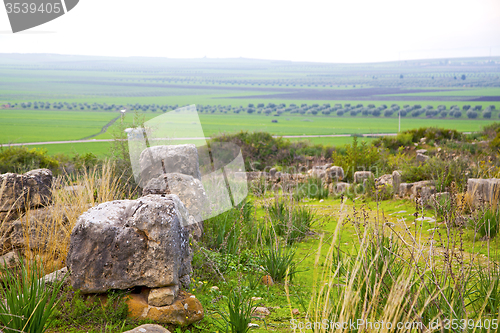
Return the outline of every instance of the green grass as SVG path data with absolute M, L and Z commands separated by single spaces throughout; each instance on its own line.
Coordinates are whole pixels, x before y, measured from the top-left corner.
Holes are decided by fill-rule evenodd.
M 73 143 L 57 144 L 35 145 L 26 146 L 29 148 L 42 148 L 46 149 L 49 155 L 63 154 L 71 156 L 78 154 L 82 155 L 88 153 L 92 153 L 98 157 L 103 158 L 110 156 L 110 150 L 112 143 L 110 142 L 91 142 L 87 143 Z
M 232 133 L 242 130 L 247 131 L 265 131 L 277 135 L 323 135 L 363 133 L 367 134 L 388 133 L 398 133 L 398 119 L 394 117 L 360 117 L 317 116 L 309 115 L 299 116 L 285 114 L 279 117 L 259 115 L 237 114 L 219 114 L 200 114 L 200 119 L 206 137 L 223 132 Z M 467 121 L 463 119 L 438 119 L 416 118 L 401 118 L 401 131 L 429 126 L 455 129 L 459 131 L 478 131 L 485 125 L 498 120 L 496 119 Z M 95 138 L 102 139 L 112 137 L 109 131 Z M 151 113 L 145 113 L 149 119 Z M 270 123 L 276 119 L 279 123 Z
M 314 137 L 310 138 L 291 138 L 287 140 L 294 141 L 307 141 L 313 144 L 321 144 L 329 146 L 335 146 L 333 147 L 342 146 L 348 144 L 352 144 L 353 138 L 351 137 Z M 366 142 L 368 143 L 376 139 L 375 138 L 369 137 L 359 137 L 358 140 L 360 142 Z
M 389 133 L 396 133 L 398 128 L 398 119 L 394 117 L 349 117 L 301 115 L 284 115 L 280 117 L 267 116 L 252 114 L 219 114 L 199 114 L 205 136 L 209 137 L 223 132 L 230 133 L 241 131 L 266 131 L 276 135 L 322 135 L 362 133 L 366 134 Z M 77 140 L 100 132 L 101 128 L 116 116 L 117 112 L 65 111 L 0 110 L 0 142 L 5 143 Z M 480 131 L 483 126 L 498 120 L 477 120 L 469 121 L 465 119 L 429 119 L 428 118 L 401 118 L 401 131 L 429 126 L 455 129 L 466 132 Z M 109 149 L 111 143 L 75 143 L 51 144 L 36 146 L 47 148 L 50 154 L 62 153 L 71 154 L 92 152 L 98 156 L 105 156 Z M 352 137 L 336 137 L 332 138 L 291 138 L 290 141 L 307 140 L 311 142 L 337 146 L 352 142 Z M 118 124 L 114 123 L 104 134 L 98 135 L 93 139 L 112 139 L 118 128 Z M 163 113 L 144 112 L 145 121 L 151 119 Z M 132 121 L 134 115 L 130 114 L 125 117 L 125 123 Z M 374 138 L 362 138 L 363 141 L 371 142 Z M 277 119 L 279 123 L 271 123 L 272 119 Z
M 431 92 L 419 93 L 412 93 L 401 95 L 398 94 L 394 95 L 384 95 L 387 96 L 500 96 L 500 88 L 453 88 L 452 90 L 448 91 Z M 476 102 L 467 102 L 472 105 L 476 105 Z M 490 104 L 498 104 L 498 102 L 490 102 Z M 468 84 L 465 82 L 464 80 L 464 84 Z M 480 105 L 482 102 L 479 102 Z
M 118 115 L 116 112 L 67 111 L 25 110 L 0 110 L 0 143 L 34 142 L 51 141 L 78 140 L 91 135 L 99 133 L 107 123 Z
M 294 282 L 300 286 L 311 286 L 313 282 L 310 267 L 314 266 L 315 255 L 319 245 L 319 234 L 324 233 L 325 237 L 322 243 L 329 244 L 336 228 L 340 210 L 340 200 L 330 198 L 321 202 L 311 199 L 303 199 L 303 204 L 315 209 L 322 222 L 312 227 L 316 235 L 308 238 L 302 242 L 296 244 L 296 259 L 301 261 L 297 268 L 297 272 Z M 415 204 L 408 200 L 389 200 L 379 202 L 378 209 L 378 219 L 381 225 L 384 221 L 396 224 L 394 229 L 402 234 L 405 226 L 401 221 L 402 217 L 406 219 L 406 224 L 412 234 L 417 235 L 423 239 L 431 239 L 433 235 L 432 229 L 437 227 L 442 235 L 446 235 L 446 228 L 440 221 L 434 222 L 425 221 L 413 223 L 416 218 L 411 214 L 415 213 Z M 467 254 L 476 254 L 482 257 L 488 256 L 488 250 L 493 260 L 498 260 L 500 256 L 500 237 L 491 238 L 489 246 L 486 241 L 474 240 L 473 230 L 468 229 L 464 234 L 463 248 Z M 351 223 L 347 223 L 341 230 L 339 243 L 342 251 L 346 251 L 350 253 L 357 253 L 358 237 Z M 358 212 L 364 208 L 368 213 L 371 223 L 375 221 L 377 216 L 377 203 L 370 200 L 362 200 L 355 204 Z M 346 205 L 348 213 L 352 216 L 353 201 L 347 199 Z M 425 216 L 430 217 L 434 216 L 433 209 L 425 210 Z M 328 251 L 328 246 L 322 246 L 321 253 L 324 257 Z M 434 233 L 434 239 L 439 242 L 438 233 Z

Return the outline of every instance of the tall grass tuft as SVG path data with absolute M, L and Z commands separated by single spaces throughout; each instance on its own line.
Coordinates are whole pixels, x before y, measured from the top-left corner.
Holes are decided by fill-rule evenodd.
M 277 235 L 285 238 L 288 245 L 292 245 L 294 243 L 303 239 L 311 229 L 311 227 L 315 221 L 315 215 L 312 209 L 307 207 L 295 205 L 293 202 L 289 202 L 285 199 L 275 198 L 274 202 L 268 208 L 268 214 L 273 224 Z
M 254 209 L 252 201 L 245 201 L 237 207 L 209 219 L 204 224 L 204 228 L 203 243 L 209 248 L 224 253 L 235 254 L 239 249 L 240 245 L 252 245 L 255 241 L 254 219 L 253 217 Z
M 296 271 L 296 263 L 293 261 L 296 253 L 293 248 L 286 247 L 276 244 L 261 252 L 260 256 L 261 258 L 261 265 L 268 274 L 272 277 L 273 281 L 278 282 L 283 282 L 287 278 L 291 281 Z
M 475 222 L 477 229 L 478 234 L 484 237 L 493 238 L 498 234 L 500 227 L 500 209 L 497 209 L 490 207 L 485 210 L 479 213 L 479 218 Z
M 245 293 L 241 293 L 241 290 L 231 290 L 226 299 L 227 307 L 227 312 L 222 310 L 216 312 L 221 316 L 224 323 L 222 325 L 225 332 L 238 333 L 246 333 L 251 329 L 249 325 L 253 317 L 252 312 L 253 308 L 250 294 Z
M 476 265 L 476 276 L 473 294 L 471 298 L 471 301 L 477 313 L 483 312 L 492 315 L 499 313 L 500 309 L 500 265 L 496 263 L 492 263 L 486 267 L 480 265 Z
M 461 244 L 462 226 L 457 227 L 451 224 L 445 224 L 445 239 L 439 230 L 434 234 L 442 245 L 437 247 L 431 242 L 421 241 L 426 239 L 418 231 L 421 226 L 416 225 L 412 231 L 407 227 L 399 231 L 386 224 L 382 225 L 366 221 L 354 223 L 347 215 L 346 208 L 342 204 L 339 220 L 327 252 L 322 251 L 325 236 L 321 237 L 314 265 L 313 288 L 305 319 L 309 325 L 296 326 L 294 331 L 332 332 L 497 332 L 499 327 L 491 324 L 500 322 L 500 266 L 471 257 L 468 263 L 463 254 L 458 248 Z M 353 222 L 358 239 L 353 256 L 340 250 L 341 235 L 345 220 Z M 369 323 L 391 322 L 392 328 L 385 326 L 373 327 Z M 339 327 L 330 323 L 353 323 L 355 326 Z M 463 329 L 451 328 L 453 322 L 462 323 Z M 486 319 L 489 327 L 475 327 L 480 322 L 484 325 Z M 398 323 L 405 326 L 397 327 Z
M 58 304 L 57 295 L 64 281 L 64 279 L 54 283 L 50 286 L 41 278 L 45 275 L 43 266 L 40 262 L 34 261 L 26 264 L 21 258 L 17 266 L 19 271 L 7 268 L 7 265 L 2 266 L 1 271 L 4 284 L 0 289 L 0 298 L 6 302 L 0 301 L 0 322 L 5 332 L 17 332 L 38 333 L 45 332 L 50 321 L 50 316 Z

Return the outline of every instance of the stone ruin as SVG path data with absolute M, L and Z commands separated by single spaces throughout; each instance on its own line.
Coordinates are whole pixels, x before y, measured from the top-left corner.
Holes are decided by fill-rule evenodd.
M 179 145 L 175 146 L 157 146 L 145 149 L 141 154 L 141 184 L 143 188 L 143 196 L 135 200 L 118 200 L 104 203 L 90 209 L 80 216 L 72 232 L 70 246 L 66 262 L 70 273 L 70 281 L 73 287 L 85 293 L 103 293 L 111 289 L 132 290 L 128 303 L 131 317 L 139 319 L 151 319 L 161 323 L 170 323 L 185 325 L 201 320 L 205 316 L 201 303 L 193 296 L 181 289 L 188 289 L 190 281 L 192 255 L 190 245 L 190 233 L 194 239 L 199 239 L 203 233 L 202 214 L 209 206 L 208 200 L 201 181 L 197 150 L 194 145 Z
M 66 263 L 70 273 L 70 284 L 84 293 L 97 294 L 114 289 L 131 290 L 128 300 L 131 318 L 150 319 L 160 322 L 184 325 L 203 319 L 204 313 L 201 304 L 194 296 L 183 290 L 189 286 L 192 269 L 190 241 L 199 239 L 203 232 L 203 219 L 210 204 L 202 182 L 196 146 L 192 145 L 148 147 L 141 155 L 141 177 L 144 181 L 142 197 L 135 200 L 120 200 L 104 203 L 90 209 L 80 216 L 72 232 L 71 241 Z M 38 208 L 32 212 L 32 218 L 50 223 L 50 212 L 52 175 L 48 169 L 36 169 L 21 175 L 9 173 L 0 176 L 0 221 L 4 221 L 0 236 L 2 247 L 1 255 L 6 253 L 6 249 L 19 248 L 24 244 L 22 215 L 27 209 Z M 340 167 L 327 164 L 314 167 L 305 174 L 288 174 L 272 169 L 268 172 L 236 173 L 236 177 L 246 181 L 257 181 L 261 179 L 275 183 L 294 182 L 304 182 L 311 176 L 320 178 L 332 193 L 342 193 L 352 185 L 344 182 L 344 170 Z M 372 178 L 377 186 L 391 185 L 397 197 L 430 198 L 439 196 L 432 182 L 401 183 L 401 173 L 397 171 L 377 178 L 371 172 L 361 171 L 354 174 L 355 184 L 363 183 Z M 487 202 L 498 201 L 500 189 L 500 179 L 468 179 L 468 190 L 476 202 Z M 146 158 L 147 154 L 160 158 L 156 161 Z M 9 260 L 13 258 L 12 252 L 2 257 Z M 31 246 L 42 246 L 40 242 Z
M 25 246 L 24 235 L 27 225 L 34 226 L 37 222 L 49 227 L 53 223 L 49 209 L 45 207 L 52 203 L 52 196 L 51 191 L 53 180 L 53 176 L 51 171 L 47 169 L 35 169 L 23 174 L 8 173 L 0 175 L 0 256 L 10 252 L 9 257 L 13 258 L 15 257 L 13 249 L 19 249 Z M 35 234 L 36 228 L 28 231 L 30 235 L 30 246 L 35 247 L 43 246 L 43 241 Z M 29 216 L 26 216 L 26 211 L 29 211 Z
M 51 171 L 47 169 L 36 169 L 22 174 L 8 173 L 0 175 L 0 221 L 10 221 L 19 217 L 28 209 L 47 205 L 51 203 L 51 191 L 53 176 Z
M 138 319 L 151 319 L 161 323 L 170 323 L 185 325 L 202 319 L 204 315 L 201 303 L 186 292 L 179 292 L 182 287 L 188 289 L 190 282 L 192 256 L 189 243 L 188 218 L 188 211 L 176 194 L 149 194 L 136 200 L 120 200 L 104 203 L 90 209 L 80 216 L 71 234 L 71 243 L 66 261 L 70 274 L 71 285 L 83 293 L 103 293 L 112 289 L 132 289 L 133 293 L 127 301 L 131 310 L 131 316 Z
M 201 180 L 197 150 L 194 145 L 148 147 L 143 153 L 161 158 L 160 169 L 152 167 L 150 158 L 141 159 L 143 175 L 143 196 L 135 200 L 119 200 L 103 203 L 88 210 L 79 217 L 72 231 L 66 263 L 69 273 L 69 283 L 84 294 L 101 294 L 111 290 L 127 290 L 131 292 L 126 301 L 130 310 L 130 317 L 138 319 L 150 319 L 158 322 L 185 325 L 201 320 L 205 314 L 201 304 L 194 296 L 185 291 L 189 286 L 192 272 L 190 243 L 200 238 L 203 231 L 203 220 L 210 205 Z M 0 238 L 1 244 L 0 261 L 14 264 L 18 250 L 25 246 L 26 223 L 40 225 L 52 223 L 51 202 L 52 173 L 44 168 L 21 175 L 8 173 L 0 176 Z M 31 248 L 43 247 L 44 240 L 29 234 Z M 46 278 L 52 280 L 57 272 Z M 29 208 L 29 215 L 22 215 Z M 64 269 L 58 273 L 63 276 Z

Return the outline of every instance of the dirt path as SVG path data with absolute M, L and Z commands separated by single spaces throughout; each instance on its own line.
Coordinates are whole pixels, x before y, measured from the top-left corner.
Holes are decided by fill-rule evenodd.
M 103 127 L 99 133 L 91 135 L 91 136 L 86 137 L 80 140 L 87 140 L 97 136 L 106 132 L 109 127 L 117 120 L 120 119 L 121 115 L 113 119 L 104 126 Z

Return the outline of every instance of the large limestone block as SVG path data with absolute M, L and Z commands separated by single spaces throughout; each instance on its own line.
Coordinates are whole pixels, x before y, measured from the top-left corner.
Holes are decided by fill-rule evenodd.
M 358 171 L 354 173 L 354 182 L 355 184 L 359 183 L 363 183 L 363 182 L 365 179 L 374 178 L 374 174 L 370 171 Z
M 329 189 L 329 193 L 334 194 L 339 194 L 344 193 L 348 191 L 350 187 L 350 185 L 349 183 L 341 182 L 336 182 L 338 183 L 333 183 L 329 184 L 328 189 Z
M 25 204 L 25 200 L 23 190 L 24 185 L 24 181 L 23 176 L 18 174 L 12 173 L 8 173 L 0 175 L 0 211 L 5 212 L 12 210 L 16 210 L 23 209 Z
M 197 179 L 201 180 L 201 174 L 199 168 L 198 152 L 194 144 L 185 144 L 183 145 L 175 145 L 155 146 L 145 149 L 140 155 L 139 162 L 141 173 L 141 186 L 145 186 L 150 180 L 166 173 L 178 173 L 192 176 Z
M 62 227 L 68 223 L 68 219 L 63 212 L 59 212 L 59 215 L 54 214 L 54 207 L 45 207 L 38 209 L 31 209 L 25 212 L 23 216 L 7 224 L 0 226 L 0 252 L 13 248 L 19 249 L 29 245 L 30 248 L 45 249 L 48 244 L 55 238 L 64 239 L 64 231 Z
M 325 179 L 326 183 L 330 183 L 339 181 L 343 179 L 344 177 L 344 171 L 342 167 L 338 166 L 332 166 L 326 170 Z
M 406 197 L 411 195 L 411 190 L 413 186 L 413 183 L 401 183 L 399 186 L 399 197 L 402 198 Z
M 25 173 L 23 176 L 25 179 L 25 190 L 27 193 L 29 202 L 31 207 L 42 206 L 47 205 L 51 203 L 52 194 L 51 191 L 53 176 L 52 172 L 48 169 L 36 169 Z
M 397 171 L 393 171 L 392 176 L 392 182 L 395 193 L 398 193 L 402 179 L 402 177 L 401 172 L 396 170 Z
M 50 204 L 52 198 L 51 193 L 52 181 L 53 177 L 51 171 L 47 169 L 36 169 L 21 175 L 13 173 L 8 173 L 0 175 L 0 222 L 4 220 L 9 220 L 18 216 L 21 212 L 30 207 L 36 207 Z
M 417 153 L 416 158 L 416 159 L 419 163 L 423 163 L 427 161 L 429 158 L 429 156 L 424 155 L 420 153 Z
M 423 196 L 434 193 L 430 188 L 433 184 L 433 181 L 427 180 L 423 181 L 419 181 L 414 183 L 412 183 L 411 191 L 411 195 L 414 197 L 419 196 L 417 195 Z
M 146 286 L 151 288 L 178 285 L 180 280 L 185 281 L 192 271 L 188 232 L 185 227 L 187 218 L 187 211 L 176 195 L 150 195 L 134 200 L 120 200 L 104 203 L 90 209 L 79 217 L 72 232 L 69 250 L 66 262 L 71 273 L 70 282 L 75 289 L 79 289 L 84 293 L 100 293 L 112 289 L 125 289 L 137 286 Z
M 198 179 L 191 176 L 177 173 L 164 174 L 150 180 L 143 190 L 143 195 L 154 194 L 176 194 L 188 210 L 187 228 L 195 240 L 200 240 L 203 234 L 203 220 L 210 216 L 211 209 L 209 200 L 204 189 L 202 182 Z
M 375 179 L 375 184 L 378 186 L 383 186 L 388 185 L 393 186 L 392 174 L 385 174 Z
M 467 193 L 472 196 L 475 204 L 479 204 L 481 202 L 486 202 L 490 203 L 494 201 L 499 202 L 500 200 L 500 179 L 496 178 L 487 179 L 483 179 L 469 178 L 467 186 Z
M 325 178 L 328 168 L 332 167 L 331 166 L 331 164 L 327 164 L 323 165 L 313 166 L 311 170 L 308 171 L 308 172 L 312 177 Z

